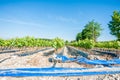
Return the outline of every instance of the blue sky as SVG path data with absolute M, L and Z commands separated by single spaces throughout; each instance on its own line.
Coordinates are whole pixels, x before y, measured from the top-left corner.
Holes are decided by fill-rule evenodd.
M 108 24 L 111 19 L 111 16 L 114 10 L 120 10 L 120 0 L 0 0 L 0 37 L 6 39 L 16 37 L 32 36 L 40 38 L 48 38 L 53 39 L 51 38 L 59 37 L 65 40 L 74 40 L 78 32 L 81 32 L 85 25 L 90 21 L 94 19 L 96 22 L 100 23 L 103 29 L 102 33 L 101 31 L 101 36 L 97 39 L 100 41 L 105 41 L 117 39 L 114 36 L 110 34 L 110 31 L 107 24 Z

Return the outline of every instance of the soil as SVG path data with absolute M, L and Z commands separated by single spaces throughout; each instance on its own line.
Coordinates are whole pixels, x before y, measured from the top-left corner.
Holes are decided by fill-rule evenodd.
M 37 48 L 30 48 L 26 50 L 22 50 L 18 52 L 14 53 L 12 53 L 0 54 L 0 60 L 2 60 L 9 57 L 11 58 L 7 59 L 0 63 L 0 67 L 1 69 L 10 68 L 26 68 L 30 67 L 28 68 L 36 67 L 38 68 L 49 67 L 53 66 L 53 64 L 51 61 L 50 63 L 48 59 L 52 57 L 52 55 L 44 56 L 44 54 L 42 53 L 48 52 L 51 50 L 42 51 L 44 52 L 39 52 L 39 53 L 27 56 L 21 56 L 23 57 L 12 55 L 15 54 L 22 54 L 22 53 L 27 51 L 27 52 L 36 50 Z M 0 77 L 0 80 L 120 80 L 120 74 L 109 75 L 109 74 L 107 75 L 102 75 L 86 76 L 78 76 L 62 77 L 51 77 L 53 76 L 45 77 Z M 57 62 L 56 67 L 61 67 L 76 68 L 92 68 L 96 67 L 96 66 L 84 64 L 79 64 L 75 62 L 69 62 L 65 63 L 58 63 Z M 98 56 L 99 59 L 112 59 L 112 57 L 107 55 L 105 57 L 105 55 L 103 56 L 95 55 L 92 53 L 90 54 L 96 56 L 94 57 Z M 63 50 L 65 54 L 66 55 L 70 57 L 74 57 L 66 54 L 68 52 L 65 50 L 67 49 Z M 59 49 L 58 52 L 62 51 L 62 49 Z M 38 48 L 40 49 L 41 49 L 43 48 Z

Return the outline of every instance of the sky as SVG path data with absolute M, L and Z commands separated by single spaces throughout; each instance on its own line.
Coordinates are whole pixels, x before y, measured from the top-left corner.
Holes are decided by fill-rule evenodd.
M 76 36 L 77 33 L 82 31 L 83 30 L 85 25 L 90 21 L 94 20 L 96 22 L 100 23 L 103 30 L 102 31 L 100 37 L 96 40 L 100 41 L 104 41 L 115 40 L 116 38 L 115 36 L 111 35 L 108 26 L 109 21 L 111 21 L 111 15 L 112 15 L 114 10 L 116 10 L 120 11 L 120 0 L 0 0 L 0 38 L 2 38 L 7 39 L 16 37 L 33 36 L 37 38 L 46 38 L 53 39 L 51 38 L 59 37 L 65 40 L 70 40 L 68 41 L 75 40 Z

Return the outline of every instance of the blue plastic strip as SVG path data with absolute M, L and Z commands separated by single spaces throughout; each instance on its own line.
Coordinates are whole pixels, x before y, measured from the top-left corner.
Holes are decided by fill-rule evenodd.
M 95 65 L 106 65 L 104 66 L 108 65 L 115 64 L 120 64 L 120 59 L 116 59 L 108 60 L 89 60 L 85 58 L 81 58 L 77 60 L 78 63 L 82 63 Z
M 104 71 L 98 71 L 100 72 L 96 71 L 98 72 L 92 71 L 86 71 L 91 69 L 85 68 L 24 68 L 10 69 L 1 69 L 0 72 L 0 76 L 5 76 L 18 77 L 33 76 L 84 76 L 95 75 L 110 74 L 119 74 L 120 72 L 120 70 L 118 66 L 118 70 L 112 71 L 112 67 L 111 70 L 107 71 L 106 70 Z M 76 71 L 77 69 L 77 73 Z
M 82 63 L 94 65 L 103 65 L 108 66 L 112 64 L 120 64 L 120 59 L 116 59 L 108 60 L 88 60 L 88 59 L 84 57 L 80 58 L 75 58 L 77 59 L 73 58 L 69 58 L 65 56 L 61 55 L 60 55 L 56 57 L 62 60 L 62 62 L 71 61 L 75 61 L 79 63 Z

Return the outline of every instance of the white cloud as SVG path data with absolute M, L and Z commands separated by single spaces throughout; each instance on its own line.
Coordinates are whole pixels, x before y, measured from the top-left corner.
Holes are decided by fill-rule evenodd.
M 78 22 L 76 19 L 64 17 L 65 16 L 53 16 L 49 14 L 48 17 L 50 19 L 54 19 L 58 21 L 64 22 L 68 22 L 72 23 L 77 24 Z
M 56 20 L 58 20 L 64 22 L 71 22 L 76 24 L 77 22 L 78 24 L 77 20 L 76 20 L 72 18 L 68 18 L 61 16 L 56 16 Z
M 5 22 L 18 24 L 26 25 L 39 26 L 43 26 L 43 25 L 36 23 L 27 22 L 18 20 L 6 19 L 0 18 L 0 21 L 4 21 Z

